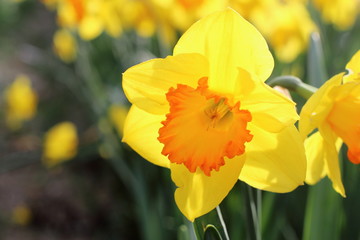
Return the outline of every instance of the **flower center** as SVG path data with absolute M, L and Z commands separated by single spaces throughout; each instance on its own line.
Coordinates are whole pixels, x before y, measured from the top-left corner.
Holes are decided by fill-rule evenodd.
M 243 154 L 245 150 L 245 142 L 251 142 L 252 136 L 246 128 L 249 121 L 251 121 L 251 115 L 249 111 L 245 110 L 240 110 L 240 101 L 232 105 L 225 96 L 221 96 L 209 90 L 207 83 L 207 78 L 201 78 L 196 89 L 186 85 L 178 84 L 176 89 L 170 88 L 166 96 L 170 106 L 170 111 L 166 116 L 166 120 L 162 122 L 163 126 L 159 130 L 159 135 L 158 140 L 164 144 L 162 154 L 168 157 L 171 162 L 185 165 L 190 172 L 195 172 L 198 167 L 209 177 L 212 170 L 218 171 L 220 167 L 225 164 L 224 157 L 231 158 Z
M 352 96 L 348 96 L 335 103 L 330 113 L 327 118 L 328 122 L 336 134 L 345 142 L 348 147 L 348 157 L 350 161 L 356 164 L 360 164 L 360 98 Z

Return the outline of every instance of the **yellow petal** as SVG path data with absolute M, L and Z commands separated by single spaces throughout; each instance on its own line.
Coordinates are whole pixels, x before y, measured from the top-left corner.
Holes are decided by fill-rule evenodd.
M 330 126 L 326 124 L 323 124 L 319 129 L 320 132 L 324 139 L 325 155 L 325 165 L 328 177 L 329 177 L 332 182 L 334 190 L 340 194 L 344 197 L 345 197 L 345 192 L 341 177 L 338 155 L 338 151 L 336 147 L 337 137 L 333 131 L 332 131 Z
M 184 84 L 196 88 L 199 79 L 208 75 L 208 64 L 206 59 L 199 54 L 182 54 L 175 56 L 169 56 L 164 59 L 153 59 L 135 66 L 127 70 L 123 75 L 123 88 L 129 101 L 145 111 L 156 114 L 165 114 L 169 109 L 165 94 L 169 91 L 169 88 L 174 87 L 178 84 Z
M 244 77 L 242 81 L 245 86 L 251 85 L 252 83 L 253 89 L 248 89 L 246 93 L 241 94 L 239 98 L 235 98 L 239 100 L 243 109 L 248 109 L 251 113 L 253 118 L 252 121 L 254 124 L 268 131 L 273 132 L 279 132 L 285 127 L 289 125 L 294 123 L 299 117 L 296 111 L 295 107 L 295 103 L 277 91 L 262 82 L 251 82 L 249 81 L 245 82 Z
M 345 76 L 344 77 L 344 83 L 352 81 L 360 81 L 360 49 L 351 59 L 346 66 L 346 68 L 349 72 L 349 74 Z
M 174 49 L 174 55 L 185 53 L 199 53 L 205 56 L 209 59 L 209 67 L 210 71 L 209 78 L 209 88 L 216 91 L 226 93 L 233 93 L 237 85 L 238 67 L 245 69 L 250 73 L 252 79 L 265 81 L 271 73 L 274 65 L 272 56 L 264 39 L 254 26 L 245 20 L 237 13 L 231 9 L 214 13 L 204 18 L 192 25 L 184 34 L 180 39 Z
M 329 96 L 329 92 L 336 86 L 340 86 L 342 79 L 344 73 L 341 73 L 334 76 L 330 79 L 316 92 L 311 96 L 303 107 L 300 114 L 299 129 L 301 136 L 305 139 L 308 134 L 315 128 L 319 126 L 325 119 L 332 108 L 333 100 Z
M 199 168 L 195 173 L 191 173 L 182 163 L 181 165 L 175 164 L 171 164 L 171 173 L 172 179 L 178 188 L 176 189 L 175 196 L 175 200 L 180 210 L 190 221 L 194 221 L 194 219 L 207 213 L 212 210 L 218 205 L 219 205 L 233 187 L 237 180 L 244 162 L 244 155 L 230 159 L 226 159 L 225 165 L 221 167 L 219 171 L 212 171 L 211 176 L 207 176 Z
M 304 146 L 299 134 L 295 126 L 291 125 L 287 127 L 279 133 L 270 133 L 252 124 L 248 124 L 250 132 L 253 136 L 253 140 L 246 146 L 246 161 L 240 175 L 239 179 L 256 188 L 276 192 L 288 192 L 303 184 L 306 172 L 306 163 Z
M 133 105 L 130 110 L 126 119 L 124 127 L 124 133 L 123 142 L 126 142 L 127 144 L 144 158 L 152 163 L 160 166 L 169 168 L 170 161 L 163 155 L 161 153 L 163 146 L 157 139 L 158 135 L 158 131 L 161 126 L 161 121 L 165 120 L 165 115 L 156 115 L 150 114 L 140 109 Z
M 305 147 L 306 154 L 307 160 L 307 164 L 306 183 L 311 184 L 315 184 L 326 175 L 325 166 L 324 140 L 319 132 L 316 132 L 306 139 L 304 143 Z

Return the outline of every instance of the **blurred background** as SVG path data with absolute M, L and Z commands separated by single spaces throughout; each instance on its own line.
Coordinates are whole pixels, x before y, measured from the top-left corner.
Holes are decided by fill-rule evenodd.
M 275 68 L 270 78 L 283 75 L 294 75 L 317 87 L 334 74 L 344 71 L 346 63 L 360 47 L 360 0 L 137 0 L 0 0 L 0 239 L 194 239 L 192 224 L 177 210 L 173 195 L 175 187 L 171 180 L 169 170 L 150 164 L 121 141 L 123 125 L 129 106 L 121 87 L 122 73 L 131 66 L 149 59 L 171 55 L 173 46 L 184 31 L 198 19 L 210 13 L 230 6 L 258 28 L 266 39 L 275 59 Z M 342 157 L 343 180 L 348 198 L 343 198 L 332 189 L 330 181 L 326 178 L 314 186 L 301 186 L 291 193 L 281 194 L 263 192 L 261 196 L 261 228 L 263 239 L 360 239 L 360 231 L 357 224 L 360 207 L 360 168 L 346 160 L 346 150 L 344 146 Z M 239 181 L 220 206 L 231 239 L 256 239 L 250 207 L 250 197 L 260 197 L 246 184 Z M 292 92 L 299 111 L 306 100 Z

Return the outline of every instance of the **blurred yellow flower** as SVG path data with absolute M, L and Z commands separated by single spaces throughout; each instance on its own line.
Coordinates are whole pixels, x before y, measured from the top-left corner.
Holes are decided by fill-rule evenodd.
M 360 1 L 356 0 L 313 0 L 314 5 L 320 12 L 324 21 L 328 23 L 334 24 L 337 28 L 341 30 L 345 30 L 353 26 L 354 23 L 360 12 Z
M 42 159 L 44 164 L 48 167 L 52 167 L 64 161 L 68 160 L 72 158 L 77 154 L 78 140 L 77 132 L 76 128 L 74 124 L 70 122 L 63 122 L 58 124 L 57 124 L 50 129 L 48 131 L 45 135 L 44 139 L 43 152 L 43 157 Z
M 115 127 L 121 137 L 123 135 L 123 131 L 126 115 L 127 117 L 128 110 L 125 106 L 117 105 L 116 106 L 115 104 L 111 106 L 109 110 L 109 117 L 111 121 Z
M 236 11 L 243 12 L 247 16 L 249 21 L 255 25 L 268 41 L 270 45 L 274 50 L 275 54 L 280 61 L 286 62 L 290 62 L 306 50 L 310 34 L 316 30 L 316 26 L 312 21 L 305 5 L 299 1 L 260 0 L 254 1 L 258 4 L 252 3 L 251 6 L 240 4 L 244 0 L 233 0 L 237 5 Z
M 30 79 L 25 75 L 18 75 L 14 81 L 5 91 L 6 113 L 6 123 L 11 129 L 15 130 L 21 127 L 23 122 L 32 119 L 36 113 L 38 98 L 35 92 L 32 88 Z
M 227 6 L 227 0 L 147 0 L 145 6 L 149 11 L 153 21 L 156 25 L 156 30 L 159 32 L 161 39 L 165 43 L 171 46 L 173 46 L 179 32 L 182 33 L 192 24 L 201 18 L 215 11 L 222 10 Z
M 157 26 L 155 21 L 154 14 L 151 10 L 152 10 L 149 6 L 150 2 L 138 0 L 133 1 L 125 0 L 121 8 L 122 9 L 121 14 L 122 14 L 125 28 L 134 28 L 140 36 L 145 37 L 149 37 L 154 35 Z
M 313 185 L 326 175 L 331 179 L 334 189 L 343 196 L 345 196 L 345 191 L 342 183 L 338 157 L 338 152 L 343 141 L 348 147 L 348 157 L 351 162 L 358 164 L 360 163 L 360 68 L 360 51 L 358 51 L 347 65 L 346 67 L 349 71 L 349 75 L 344 76 L 344 73 L 336 75 L 326 82 L 306 103 L 301 112 L 299 125 L 301 134 L 304 138 L 317 127 L 318 131 L 305 140 L 305 144 L 308 162 L 308 169 L 306 178 L 306 182 Z
M 230 0 L 229 2 L 230 6 L 240 13 L 241 16 L 250 21 L 251 21 L 251 15 L 255 12 L 257 8 L 262 8 L 267 5 L 267 1 L 265 0 Z
M 122 34 L 122 22 L 121 18 L 122 0 L 58 0 L 57 12 L 59 25 L 64 28 L 76 29 L 83 40 L 90 40 L 96 38 L 104 31 L 105 31 L 112 36 L 116 37 Z
M 76 41 L 69 30 L 65 29 L 61 29 L 57 31 L 56 32 L 53 40 L 54 44 L 53 47 L 56 54 L 61 60 L 68 63 L 73 61 L 76 59 L 77 51 L 77 46 Z
M 19 225 L 26 226 L 31 220 L 32 215 L 31 211 L 27 206 L 23 205 L 19 205 L 13 210 L 12 215 L 12 222 Z
M 273 70 L 273 59 L 264 39 L 256 29 L 233 10 L 229 9 L 209 15 L 192 25 L 175 46 L 173 55 L 163 59 L 154 59 L 135 66 L 127 70 L 123 76 L 123 88 L 128 99 L 133 104 L 125 121 L 123 141 L 127 143 L 144 158 L 157 165 L 170 168 L 172 179 L 178 187 L 175 193 L 175 200 L 182 213 L 191 221 L 215 208 L 225 197 L 239 178 L 257 188 L 278 192 L 292 191 L 305 180 L 305 154 L 300 136 L 293 124 L 298 118 L 292 101 L 266 85 L 264 82 Z

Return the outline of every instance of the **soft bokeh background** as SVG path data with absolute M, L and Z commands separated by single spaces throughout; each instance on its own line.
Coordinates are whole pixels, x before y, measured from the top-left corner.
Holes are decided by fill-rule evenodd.
M 360 23 L 359 16 L 360 2 L 356 0 L 329 1 L 321 0 L 308 1 L 302 0 L 131 0 L 26 0 L 22 1 L 0 0 L 0 239 L 194 239 L 191 223 L 182 216 L 174 202 L 173 193 L 175 189 L 168 170 L 150 164 L 121 142 L 122 127 L 129 105 L 121 88 L 121 73 L 131 66 L 151 58 L 168 56 L 179 37 L 194 21 L 216 10 L 231 6 L 255 25 L 268 41 L 276 61 L 273 76 L 294 75 L 318 87 L 329 77 L 344 70 L 345 65 L 360 47 Z M 348 198 L 343 198 L 334 191 L 328 178 L 313 186 L 301 186 L 293 192 L 285 194 L 262 192 L 262 213 L 261 226 L 264 239 L 359 239 L 360 231 L 357 224 L 359 211 L 360 189 L 359 167 L 346 160 L 346 149 L 343 149 L 342 172 Z M 259 197 L 254 189 L 239 181 L 221 205 L 225 222 L 231 239 L 255 239 L 254 225 L 250 209 L 251 198 Z M 305 100 L 293 93 L 299 111 Z

